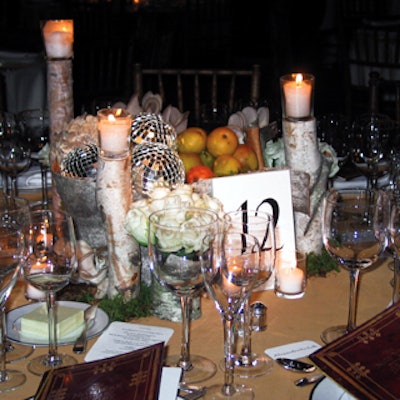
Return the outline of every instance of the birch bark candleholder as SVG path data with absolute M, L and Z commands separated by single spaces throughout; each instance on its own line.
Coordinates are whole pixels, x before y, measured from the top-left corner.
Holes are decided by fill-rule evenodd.
M 98 128 L 100 140 L 100 152 L 98 160 L 98 168 L 96 184 L 96 198 L 106 229 L 109 267 L 108 274 L 109 279 L 107 295 L 111 299 L 119 294 L 123 296 L 126 301 L 138 297 L 140 286 L 140 278 L 141 258 L 139 245 L 125 230 L 126 216 L 132 203 L 133 198 L 131 182 L 131 155 L 129 149 L 129 137 L 132 121 L 130 114 L 120 109 L 103 109 L 98 112 Z
M 322 250 L 321 217 L 321 200 L 326 191 L 331 162 L 320 153 L 317 136 L 316 121 L 314 114 L 314 76 L 307 74 L 289 74 L 280 78 L 282 109 L 282 121 L 283 139 L 286 165 L 291 169 L 308 173 L 310 177 L 309 192 L 309 205 L 307 213 L 296 211 L 294 215 L 295 223 L 296 245 L 299 252 L 320 254 Z
M 73 119 L 74 115 L 73 88 L 72 62 L 73 56 L 74 27 L 73 20 L 49 20 L 41 22 L 42 35 L 44 40 L 46 54 L 47 74 L 47 98 L 49 114 L 49 138 L 50 152 L 49 159 L 50 167 L 61 160 L 56 160 L 57 137 L 62 131 L 66 123 Z M 54 210 L 61 209 L 61 201 L 53 179 L 52 190 L 52 200 Z

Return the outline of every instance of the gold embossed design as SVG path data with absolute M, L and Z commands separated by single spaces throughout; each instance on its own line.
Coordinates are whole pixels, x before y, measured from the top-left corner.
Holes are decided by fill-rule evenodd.
M 373 328 L 369 328 L 362 332 L 357 336 L 357 339 L 362 343 L 367 344 L 371 341 L 372 341 L 381 336 L 379 329 Z

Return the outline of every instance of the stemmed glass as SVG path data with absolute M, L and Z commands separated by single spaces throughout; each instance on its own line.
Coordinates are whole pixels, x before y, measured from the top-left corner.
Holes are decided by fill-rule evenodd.
M 346 326 L 335 326 L 328 328 L 322 332 L 321 337 L 324 343 L 328 343 L 356 328 L 356 304 L 358 292 L 360 272 L 372 267 L 386 247 L 388 242 L 387 231 L 382 227 L 385 223 L 383 217 L 386 213 L 382 206 L 384 198 L 380 192 L 361 189 L 348 189 L 338 190 L 330 189 L 324 199 L 322 230 L 323 243 L 330 256 L 343 268 L 349 272 L 350 280 L 350 292 L 348 321 Z
M 6 331 L 5 304 L 18 278 L 25 253 L 25 247 L 24 238 L 21 232 L 11 223 L 6 223 L 0 222 L 0 267 L 2 271 L 0 279 L 0 327 L 2 334 L 0 349 L 1 362 L 0 373 L 0 393 L 8 392 L 16 389 L 25 383 L 27 377 L 21 371 L 8 369 L 6 366 L 8 341 L 7 343 Z
M 47 370 L 61 366 L 71 365 L 77 363 L 75 358 L 65 354 L 59 354 L 57 348 L 57 332 L 55 320 L 56 306 L 55 296 L 57 292 L 69 284 L 71 276 L 77 267 L 76 242 L 74 228 L 72 219 L 68 214 L 61 211 L 41 210 L 31 212 L 32 223 L 26 228 L 26 239 L 28 246 L 28 254 L 24 266 L 24 278 L 37 289 L 46 293 L 46 298 L 49 328 L 49 345 L 47 354 L 39 356 L 31 360 L 28 365 L 28 370 L 37 375 L 43 375 Z
M 352 138 L 353 142 L 352 151 L 352 160 L 354 164 L 361 172 L 367 176 L 367 188 L 372 190 L 377 188 L 378 178 L 390 169 L 390 163 L 387 159 L 388 153 L 388 145 L 393 138 L 395 130 L 395 123 L 388 116 L 380 114 L 364 114 L 359 116 L 354 120 L 352 128 Z
M 148 246 L 149 263 L 151 271 L 160 284 L 180 297 L 182 313 L 182 335 L 180 355 L 167 357 L 166 364 L 182 367 L 183 372 L 182 385 L 203 381 L 213 376 L 216 372 L 216 366 L 212 361 L 202 356 L 190 354 L 189 323 L 192 297 L 205 288 L 201 268 L 211 264 L 213 251 L 213 243 L 218 231 L 218 216 L 213 212 L 205 209 L 188 207 L 177 207 L 156 211 L 149 216 Z
M 350 123 L 348 119 L 345 115 L 332 113 L 330 114 L 325 114 L 319 117 L 317 121 L 317 134 L 319 139 L 323 142 L 325 142 L 332 146 L 336 153 L 340 168 L 344 166 L 349 158 L 350 148 L 349 138 L 351 138 L 350 133 Z
M 261 247 L 261 253 L 258 279 L 255 284 L 254 289 L 258 288 L 267 282 L 274 270 L 276 248 L 273 216 L 265 212 L 257 210 L 252 210 L 242 209 L 226 213 L 224 217 L 224 221 L 226 225 L 226 229 L 252 234 L 258 239 Z M 235 374 L 243 378 L 255 377 L 268 374 L 273 367 L 273 360 L 269 357 L 263 354 L 252 353 L 251 334 L 252 336 L 251 323 L 251 298 L 247 297 L 243 307 L 242 318 L 243 334 L 241 350 L 235 356 Z
M 0 169 L 4 174 L 7 181 L 10 180 L 11 185 L 9 189 L 7 186 L 8 193 L 12 196 L 17 196 L 18 194 L 17 179 L 18 175 L 29 167 L 31 161 L 30 157 L 31 153 L 28 143 L 24 139 L 18 127 L 16 126 L 4 132 L 0 136 Z
M 44 150 L 49 140 L 49 115 L 47 110 L 39 109 L 33 109 L 31 110 L 26 110 L 22 111 L 17 115 L 21 128 L 22 133 L 30 148 L 31 154 L 31 159 L 37 161 L 40 165 L 42 189 L 42 204 L 46 208 L 48 201 L 47 173 L 49 169 L 49 164 L 47 154 Z
M 390 218 L 389 226 L 390 238 L 390 248 L 392 252 L 394 260 L 393 266 L 394 272 L 393 282 L 392 303 L 394 303 L 400 300 L 400 204 L 398 198 L 392 207 Z
M 221 243 L 216 242 L 214 259 L 212 265 L 203 265 L 203 271 L 206 288 L 217 309 L 221 315 L 224 329 L 224 357 L 225 361 L 224 382 L 207 388 L 204 399 L 254 399 L 254 393 L 250 387 L 234 384 L 235 356 L 235 331 L 234 326 L 237 315 L 250 295 L 259 278 L 260 246 L 255 236 L 241 232 L 227 231 L 222 236 Z
M 27 199 L 3 195 L 0 198 L 0 225 L 10 224 L 17 229 L 22 230 L 23 226 L 30 222 L 30 205 Z M 3 340 L 6 344 L 7 362 L 15 362 L 27 358 L 33 351 L 33 347 L 11 342 L 6 337 L 6 329 L 3 332 Z M 3 276 L 3 271 L 0 271 L 0 277 Z

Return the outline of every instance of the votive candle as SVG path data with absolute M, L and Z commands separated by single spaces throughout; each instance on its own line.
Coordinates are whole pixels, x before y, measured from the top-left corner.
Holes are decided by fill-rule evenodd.
M 47 20 L 49 21 L 44 21 L 42 29 L 47 57 L 52 58 L 72 58 L 73 54 L 74 31 L 73 20 Z
M 297 73 L 282 76 L 280 80 L 281 84 L 282 108 L 283 116 L 287 118 L 302 119 L 310 117 L 313 117 L 313 97 L 314 79 L 313 75 Z
M 114 158 L 122 157 L 127 155 L 129 151 L 130 141 L 130 135 L 132 127 L 132 119 L 130 114 L 126 110 L 119 108 L 106 108 L 98 111 L 97 115 L 98 117 L 98 125 L 100 148 L 100 154 L 105 157 Z
M 281 268 L 279 272 L 279 283 L 280 291 L 286 293 L 292 294 L 302 292 L 303 290 L 304 272 L 300 268 L 294 267 L 287 268 Z

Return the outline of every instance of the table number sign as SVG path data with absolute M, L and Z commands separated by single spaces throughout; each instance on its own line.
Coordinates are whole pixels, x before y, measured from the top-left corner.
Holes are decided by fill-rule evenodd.
M 211 179 L 207 181 L 209 194 L 221 200 L 224 206 L 226 212 L 237 210 L 243 207 L 247 207 L 247 209 L 257 209 L 271 213 L 273 213 L 276 225 L 276 235 L 277 247 L 281 252 L 292 251 L 296 250 L 295 240 L 293 208 L 291 184 L 291 175 L 289 169 L 275 170 L 257 172 L 226 177 L 220 177 Z

